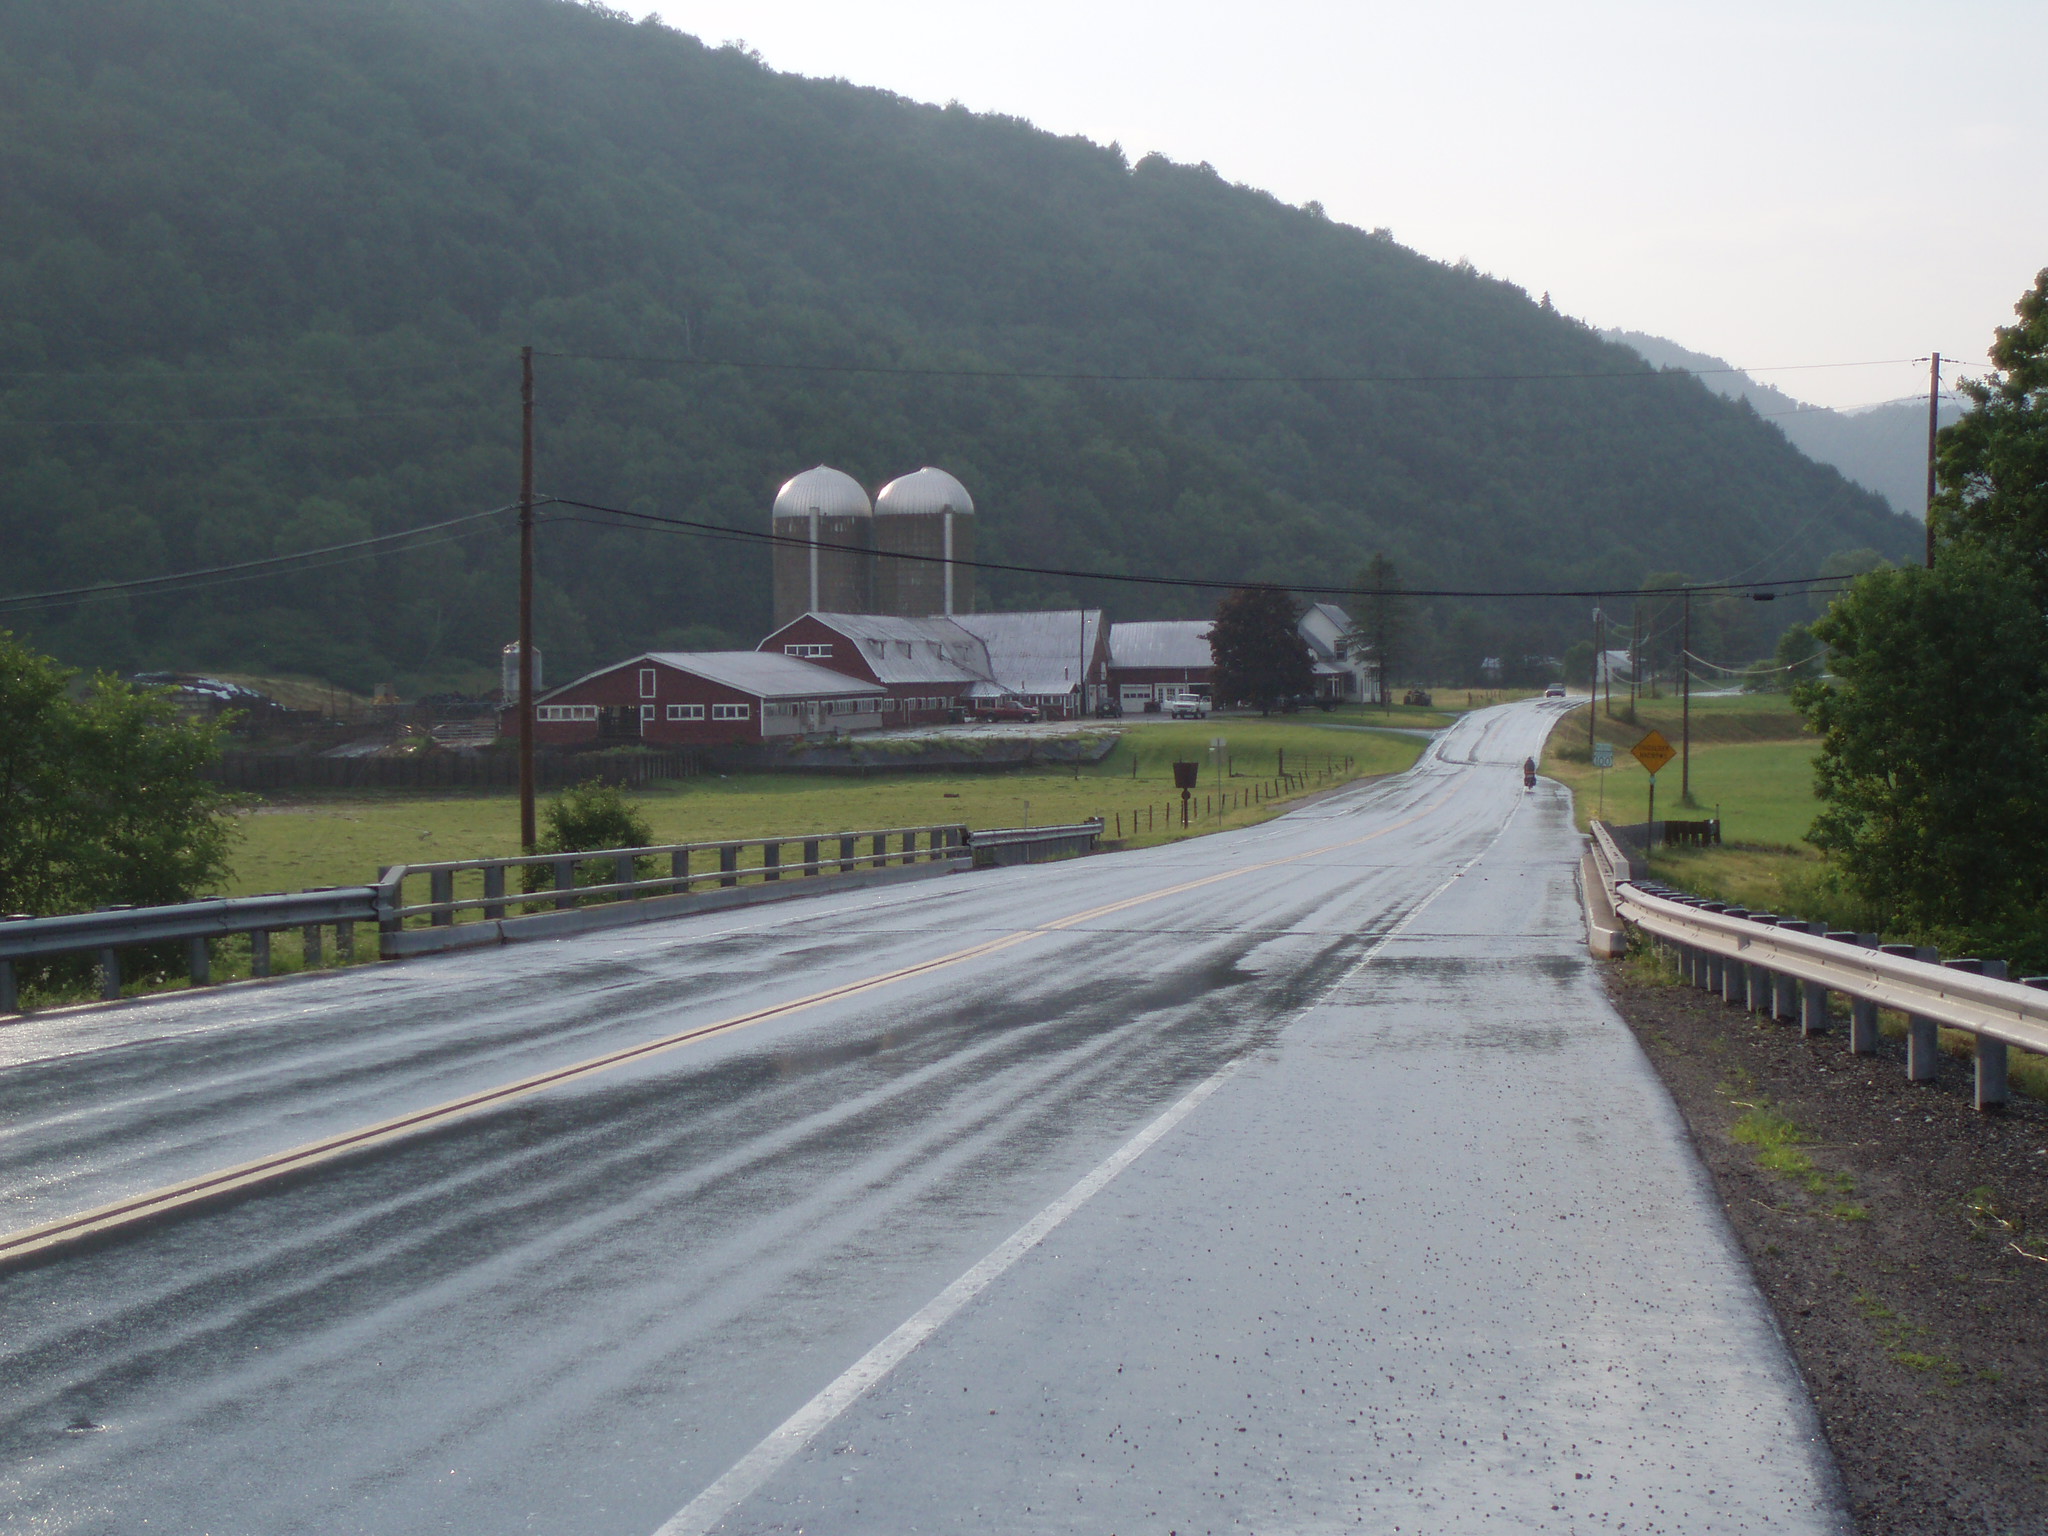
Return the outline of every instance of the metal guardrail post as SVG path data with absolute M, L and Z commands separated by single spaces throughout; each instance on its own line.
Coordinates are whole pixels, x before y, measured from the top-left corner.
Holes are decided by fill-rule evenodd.
M 483 890 L 486 898 L 500 898 L 483 909 L 484 917 L 488 920 L 502 920 L 506 914 L 506 906 L 503 900 L 506 890 L 506 873 L 504 865 L 497 865 L 486 868 L 483 872 Z
M 1774 999 L 1774 974 L 1763 964 L 1751 963 L 1748 967 L 1746 1007 L 1751 1014 L 1761 1013 L 1767 1018 L 1773 1017 Z M 1748 921 L 1768 926 L 1775 926 L 1778 920 L 1774 913 L 1748 913 Z
M 1800 1018 L 1799 980 L 1788 973 L 1773 972 L 1772 1017 L 1777 1020 L 1788 1022 Z M 1776 922 L 1778 927 L 1800 932 L 1813 932 L 1815 926 L 1797 919 L 1781 918 Z
M 263 978 L 271 975 L 271 933 L 264 928 L 251 931 L 251 973 L 253 977 Z
M 321 926 L 317 923 L 304 925 L 302 929 L 302 956 L 303 964 L 306 969 L 317 969 L 324 968 Z
M 335 938 L 337 954 L 337 963 L 345 966 L 354 963 L 354 923 L 349 920 L 335 923 Z
M 1852 997 L 1850 1047 L 1853 1055 L 1874 1055 L 1878 1049 L 1879 1035 L 1878 1009 L 1874 1001 Z M 1874 949 L 1878 948 L 1877 935 L 1869 933 L 1858 933 L 1852 941 L 1860 947 Z
M 1723 1001 L 1730 1005 L 1747 1005 L 1748 968 L 1745 963 L 1724 956 L 1720 968 L 1721 994 Z M 1723 914 L 1732 918 L 1747 919 L 1748 910 L 1737 906 L 1723 907 Z
M 17 975 L 14 964 L 11 960 L 0 960 L 0 1015 L 10 1015 L 20 1012 Z
M 615 855 L 613 862 L 613 875 L 615 884 L 634 884 L 637 879 L 636 861 L 631 854 Z M 626 899 L 638 899 L 641 893 L 636 889 L 623 893 Z
M 719 868 L 722 874 L 719 883 L 721 887 L 732 887 L 738 885 L 738 866 L 739 846 L 735 844 L 726 844 L 719 848 Z
M 677 883 L 670 889 L 679 893 L 688 893 L 690 882 L 690 854 L 686 849 L 670 853 L 670 876 Z
M 1939 1057 L 1938 1024 L 1934 1019 L 1909 1012 L 1906 1017 L 1907 1031 L 1907 1076 L 1910 1081 L 1919 1082 L 1934 1081 L 1938 1073 Z M 1902 954 L 1926 963 L 1939 963 L 1939 951 L 1931 946 L 1885 945 L 1880 948 L 1881 953 Z
M 841 836 L 838 841 L 839 845 L 839 872 L 844 873 L 853 872 L 857 838 L 852 836 Z
M 186 941 L 188 981 L 194 986 L 208 985 L 210 981 L 210 952 L 207 941 L 203 936 L 194 936 Z
M 2009 1097 L 2009 1051 L 2007 1043 L 1981 1035 L 1974 1036 L 1974 1106 L 1981 1112 L 2004 1106 Z M 2007 964 L 2001 960 L 1956 959 L 1946 962 L 1947 968 L 2004 979 L 2007 975 Z
M 101 1000 L 116 1000 L 121 996 L 122 984 L 120 961 L 116 947 L 108 946 L 98 952 L 98 968 Z
M 870 841 L 871 862 L 876 869 L 886 867 L 887 863 L 888 840 L 886 834 L 875 834 Z
M 573 907 L 576 861 L 572 858 L 559 858 L 551 861 L 554 889 L 557 893 L 554 898 L 554 907 L 558 910 L 567 910 Z
M 430 873 L 430 902 L 441 905 L 453 901 L 453 870 L 435 870 Z M 453 925 L 454 913 L 443 908 L 430 913 L 429 918 L 430 925 L 436 927 Z
M 803 860 L 806 866 L 805 873 L 806 877 L 819 876 L 824 872 L 820 864 L 820 839 L 806 839 L 803 844 Z
M 781 874 L 780 868 L 781 860 L 781 844 L 777 842 L 765 842 L 761 845 L 763 849 L 763 881 L 779 881 Z

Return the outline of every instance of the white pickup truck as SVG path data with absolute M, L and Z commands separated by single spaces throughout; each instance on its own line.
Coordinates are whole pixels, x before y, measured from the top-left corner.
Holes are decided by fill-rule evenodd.
M 1210 699 L 1192 694 L 1181 694 L 1168 697 L 1164 703 L 1164 710 L 1175 719 L 1200 719 L 1208 717 L 1210 710 Z

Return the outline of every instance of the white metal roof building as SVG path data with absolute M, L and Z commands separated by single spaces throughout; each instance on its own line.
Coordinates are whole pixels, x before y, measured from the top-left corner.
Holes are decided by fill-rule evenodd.
M 1004 689 L 1043 707 L 1072 710 L 1089 707 L 1098 701 L 1106 678 L 1107 657 L 1101 609 L 1081 609 L 964 614 L 955 616 L 955 624 L 979 637 L 986 649 L 991 678 Z

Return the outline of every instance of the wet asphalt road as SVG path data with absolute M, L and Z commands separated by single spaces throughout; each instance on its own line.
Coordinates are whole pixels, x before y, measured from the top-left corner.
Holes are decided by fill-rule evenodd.
M 1658 1082 L 1602 999 L 1583 953 L 1565 798 L 1518 781 L 1555 707 L 1531 703 L 1469 717 L 1410 775 L 1340 793 L 1261 827 L 1155 850 L 968 876 L 0 1029 L 0 1228 L 12 1229 L 618 1047 L 1006 937 L 1008 948 L 622 1067 L 0 1281 L 0 1531 L 216 1533 L 797 1531 L 1836 1531 L 1843 1528 L 1814 1419 Z M 815 1438 L 743 1463 L 770 1433 L 1193 1089 L 1208 1095 L 863 1390 L 844 1388 Z M 737 1463 L 758 1469 L 736 1501 L 699 1498 Z

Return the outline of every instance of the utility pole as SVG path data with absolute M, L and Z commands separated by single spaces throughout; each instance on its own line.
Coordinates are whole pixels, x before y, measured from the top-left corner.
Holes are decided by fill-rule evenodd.
M 1632 601 L 1629 657 L 1630 667 L 1628 719 L 1634 722 L 1639 689 L 1641 632 L 1641 607 L 1640 598 Z
M 1589 724 L 1588 728 L 1589 762 L 1596 742 L 1600 653 L 1600 610 L 1597 604 L 1593 613 L 1594 629 L 1592 670 L 1589 674 Z
M 520 546 L 519 605 L 519 738 L 520 843 L 522 851 L 531 852 L 536 846 L 534 735 L 534 643 L 532 621 L 534 576 L 534 435 L 534 393 L 532 347 L 524 346 L 521 352 L 521 411 L 522 417 L 519 514 Z
M 1938 424 L 1938 401 L 1941 359 L 1938 351 L 1931 354 L 1928 412 L 1925 499 L 1926 566 L 1932 568 L 1935 562 L 1935 534 L 1932 524 L 1932 505 L 1937 489 L 1936 461 Z
M 1689 777 L 1690 664 L 1690 587 L 1685 587 L 1682 598 L 1683 610 L 1681 647 L 1679 661 L 1682 703 L 1681 782 L 1681 806 L 1688 806 L 1692 804 Z
M 1604 702 L 1605 712 L 1609 719 L 1613 718 L 1611 667 L 1605 663 L 1605 616 L 1603 607 L 1596 615 L 1599 639 L 1596 654 L 1599 659 L 1601 676 L 1604 683 Z

